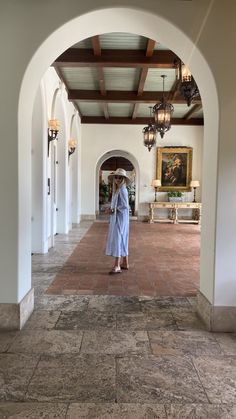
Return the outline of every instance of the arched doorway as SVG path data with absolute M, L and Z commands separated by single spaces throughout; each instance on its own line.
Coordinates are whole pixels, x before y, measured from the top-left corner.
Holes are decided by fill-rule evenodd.
M 115 9 L 100 10 L 78 17 L 56 30 L 39 48 L 30 62 L 24 75 L 21 87 L 19 102 L 19 160 L 19 167 L 18 171 L 19 177 L 19 191 L 25 191 L 19 194 L 19 205 L 21 209 L 19 220 L 19 232 L 24 230 L 25 234 L 19 237 L 19 249 L 17 257 L 21 262 L 18 268 L 21 274 L 18 297 L 19 301 L 31 287 L 30 274 L 30 217 L 30 212 L 27 208 L 30 198 L 30 182 L 27 175 L 30 164 L 30 153 L 24 153 L 30 144 L 31 130 L 30 123 L 34 98 L 38 85 L 44 71 L 56 57 L 72 44 L 89 36 L 106 31 L 128 31 L 136 33 L 142 33 L 153 39 L 159 39 L 175 51 L 186 62 L 194 46 L 188 37 L 179 29 L 172 24 L 168 20 L 157 15 L 131 9 Z M 191 68 L 198 84 L 199 88 L 204 87 L 207 79 L 208 85 L 207 92 L 201 91 L 203 102 L 206 107 L 205 118 L 205 131 L 208 141 L 204 146 L 205 162 L 211 157 L 212 170 L 208 175 L 208 181 L 204 188 L 205 213 L 203 225 L 204 233 L 203 237 L 208 238 L 203 240 L 202 265 L 202 289 L 211 302 L 213 298 L 214 260 L 214 250 L 207 261 L 205 255 L 209 256 L 209 242 L 212 249 L 214 249 L 215 233 L 215 224 L 214 211 L 216 203 L 216 193 L 212 195 L 212 184 L 216 184 L 217 150 L 212 157 L 212 148 L 216 149 L 216 145 L 218 141 L 218 109 L 217 94 L 212 74 L 206 62 L 196 47 L 192 56 Z M 27 112 L 24 111 L 27 102 Z M 211 223 L 207 223 L 209 217 Z M 210 123 L 214 120 L 214 124 Z
M 101 170 L 105 170 L 105 175 L 103 180 L 108 184 L 107 178 L 108 174 L 120 167 L 124 168 L 130 174 L 132 179 L 131 188 L 129 192 L 130 198 L 130 203 L 132 200 L 130 215 L 138 216 L 139 196 L 139 188 L 140 170 L 139 165 L 135 157 L 131 154 L 125 151 L 121 150 L 113 150 L 108 152 L 101 156 L 97 163 L 96 168 L 96 216 L 101 215 L 102 211 L 100 211 L 99 198 L 99 187 L 101 179 Z M 134 209 L 134 211 L 132 215 L 132 205 Z M 109 197 L 109 188 L 108 191 L 108 199 Z M 133 194 L 134 190 L 136 192 Z
M 130 211 L 130 215 L 134 216 L 135 212 L 135 172 L 133 164 L 126 158 L 117 156 L 118 157 L 111 157 L 104 161 L 100 168 L 99 179 L 99 217 L 105 214 L 107 205 L 110 203 L 112 194 L 112 184 L 109 180 L 109 174 L 113 172 L 118 168 L 123 168 L 127 173 L 132 180 L 132 181 L 128 188 L 129 198 Z

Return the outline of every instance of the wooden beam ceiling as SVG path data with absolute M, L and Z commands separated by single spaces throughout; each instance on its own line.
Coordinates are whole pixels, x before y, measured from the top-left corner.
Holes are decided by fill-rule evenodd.
M 148 91 L 143 92 L 142 95 L 137 95 L 137 91 L 120 91 L 116 90 L 112 91 L 106 91 L 106 96 L 102 95 L 100 91 L 96 90 L 68 90 L 68 99 L 72 101 L 77 100 L 81 102 L 99 102 L 122 103 L 154 103 L 162 101 L 163 94 L 162 92 Z M 178 96 L 174 99 L 172 103 L 181 104 L 186 104 L 185 99 L 178 92 Z M 193 99 L 193 103 L 197 104 L 201 104 L 200 97 Z
M 147 124 L 148 119 L 150 118 L 142 117 L 138 117 L 135 119 L 130 118 L 126 117 L 109 117 L 109 119 L 105 119 L 104 117 L 90 116 L 83 116 L 81 120 L 82 123 L 89 124 L 131 124 L 142 125 Z M 172 118 L 171 121 L 171 125 L 184 125 L 189 126 L 194 125 L 199 126 L 203 125 L 203 118 L 192 118 L 188 119 L 176 118 Z
M 58 57 L 52 65 L 55 67 L 95 67 L 99 66 L 106 67 L 113 67 L 144 68 L 142 67 L 151 68 L 162 68 L 166 69 L 171 68 L 175 68 L 175 64 L 177 57 L 172 51 L 166 50 L 154 51 L 152 56 L 146 56 L 145 51 L 141 50 L 109 50 L 111 49 L 102 50 L 101 55 L 94 55 L 93 49 L 81 49 L 71 48 Z
M 129 124 L 146 124 L 149 117 L 138 117 L 139 105 L 144 103 L 149 104 L 157 103 L 161 101 L 163 97 L 163 92 L 148 91 L 144 91 L 145 82 L 150 68 L 173 69 L 176 67 L 176 63 L 179 59 L 172 51 L 166 50 L 155 50 L 155 41 L 151 39 L 147 40 L 146 49 L 140 50 L 134 50 L 106 49 L 102 50 L 99 37 L 98 35 L 91 38 L 91 49 L 70 48 L 57 58 L 53 65 L 59 77 L 65 85 L 68 95 L 68 99 L 73 102 L 80 115 L 82 123 Z M 104 71 L 104 67 L 137 68 L 140 72 L 138 85 L 136 91 L 130 91 L 106 90 Z M 79 90 L 69 89 L 66 79 L 63 75 L 62 68 L 71 68 L 81 67 L 93 67 L 97 70 L 97 74 L 99 90 Z M 194 113 L 200 110 L 202 106 L 200 96 L 193 99 L 194 106 L 181 118 L 172 118 L 172 125 L 203 125 L 203 118 L 193 118 Z M 108 103 L 126 103 L 133 104 L 133 108 L 131 117 L 111 117 L 109 114 Z M 103 117 L 95 116 L 83 116 L 79 106 L 81 102 L 99 103 L 103 113 Z M 180 93 L 179 88 L 180 80 L 176 80 L 168 94 L 166 91 L 166 99 L 174 104 L 186 104 L 186 102 Z

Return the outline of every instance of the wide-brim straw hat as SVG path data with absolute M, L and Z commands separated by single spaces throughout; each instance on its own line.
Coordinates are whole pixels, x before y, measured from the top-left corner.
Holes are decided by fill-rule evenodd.
M 124 179 L 127 185 L 131 182 L 131 181 L 125 170 L 121 168 L 117 168 L 119 169 L 116 169 L 116 171 L 111 173 L 108 177 L 108 178 L 111 182 L 112 180 L 113 182 L 114 176 L 122 176 Z

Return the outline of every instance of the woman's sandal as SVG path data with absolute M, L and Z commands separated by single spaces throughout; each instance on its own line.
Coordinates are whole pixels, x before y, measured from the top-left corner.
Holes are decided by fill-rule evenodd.
M 123 270 L 129 270 L 129 266 L 126 266 L 122 265 L 119 267 Z
M 122 272 L 121 268 L 113 267 L 111 271 L 108 273 L 111 275 L 118 274 L 122 273 Z

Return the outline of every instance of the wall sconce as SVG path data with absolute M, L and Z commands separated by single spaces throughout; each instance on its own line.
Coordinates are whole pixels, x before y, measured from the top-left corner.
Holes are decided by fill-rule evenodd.
M 151 186 L 153 186 L 155 190 L 155 198 L 154 202 L 155 202 L 157 201 L 156 196 L 158 189 L 159 186 L 160 188 L 161 184 L 161 180 L 159 179 L 156 179 L 152 180 Z
M 74 139 L 70 139 L 68 142 L 68 158 L 75 152 L 77 144 L 77 141 Z
M 196 202 L 196 188 L 200 186 L 200 182 L 197 180 L 193 181 L 190 182 L 190 187 L 193 188 L 194 192 L 194 197 L 193 202 Z
M 60 125 L 59 121 L 56 119 L 52 119 L 48 121 L 48 157 L 49 155 L 50 142 L 54 140 L 58 140 L 59 125 Z

